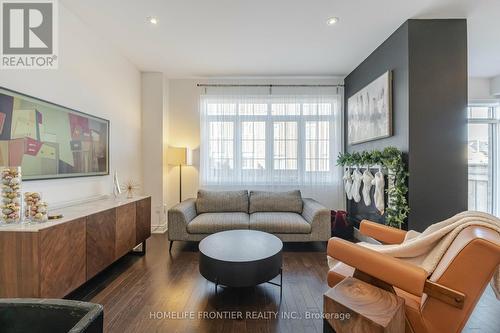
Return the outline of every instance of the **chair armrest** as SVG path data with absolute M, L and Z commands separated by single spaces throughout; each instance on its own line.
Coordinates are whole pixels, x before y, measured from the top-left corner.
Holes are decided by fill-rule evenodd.
M 302 216 L 307 222 L 311 224 L 311 233 L 315 240 L 326 241 L 331 237 L 331 215 L 330 210 L 325 207 L 321 204 L 315 200 L 310 198 L 303 198 L 303 207 Z
M 329 240 L 328 245 L 327 252 L 329 256 L 391 285 L 417 296 L 422 296 L 428 273 L 422 268 L 378 252 L 349 242 L 335 237 Z
M 186 227 L 197 215 L 196 207 L 195 205 L 196 199 L 190 198 L 179 203 L 174 206 L 168 210 L 168 233 L 171 241 L 177 235 L 183 235 L 186 231 Z
M 360 224 L 360 228 L 359 230 L 361 234 L 371 237 L 383 243 L 388 244 L 399 244 L 403 242 L 406 234 L 406 231 L 391 227 L 378 223 L 366 220 L 362 220 Z

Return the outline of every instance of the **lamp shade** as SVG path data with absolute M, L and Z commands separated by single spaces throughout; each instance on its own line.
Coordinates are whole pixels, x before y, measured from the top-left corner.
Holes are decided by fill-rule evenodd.
M 183 147 L 170 147 L 168 148 L 167 157 L 167 161 L 169 165 L 192 165 L 191 149 L 190 149 Z

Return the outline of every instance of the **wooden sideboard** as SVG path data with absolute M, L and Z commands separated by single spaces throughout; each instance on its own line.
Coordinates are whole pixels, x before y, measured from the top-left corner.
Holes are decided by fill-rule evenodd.
M 138 245 L 142 243 L 145 251 L 146 240 L 151 234 L 151 197 L 139 197 L 132 199 L 106 199 L 64 208 L 50 213 L 63 213 L 64 219 L 31 225 L 16 225 L 0 227 L 0 297 L 26 297 L 61 298 L 77 288 Z

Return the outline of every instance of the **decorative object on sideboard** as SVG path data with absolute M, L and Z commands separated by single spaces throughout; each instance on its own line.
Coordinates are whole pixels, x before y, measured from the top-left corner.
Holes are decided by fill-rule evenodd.
M 380 197 L 376 197 L 375 200 L 379 199 L 379 204 L 377 207 L 385 217 L 386 224 L 395 227 L 401 228 L 407 217 L 410 209 L 406 197 L 408 190 L 406 180 L 409 175 L 402 158 L 402 152 L 398 149 L 394 147 L 388 147 L 381 151 L 376 150 L 369 152 L 368 151 L 349 153 L 340 153 L 337 160 L 338 165 L 346 167 L 356 167 L 365 166 L 365 168 L 379 168 L 379 172 L 385 169 L 388 175 L 388 187 L 386 191 L 388 198 L 388 203 L 387 208 L 382 210 L 380 206 Z M 379 175 L 375 177 L 382 177 Z
M 137 182 L 132 180 L 128 180 L 125 184 L 122 185 L 121 189 L 127 193 L 127 197 L 128 199 L 133 198 L 135 192 L 136 193 L 140 188 L 140 184 Z
M 49 102 L 0 87 L 0 130 L 0 164 L 21 166 L 23 170 L 23 180 L 32 180 L 103 175 L 109 175 L 109 121 Z
M 391 71 L 388 71 L 348 98 L 347 109 L 348 144 L 352 145 L 387 137 L 392 136 L 392 78 Z
M 174 166 L 179 166 L 179 202 L 183 201 L 182 200 L 182 166 L 188 166 L 192 165 L 192 150 L 188 148 L 182 147 L 169 147 L 167 153 L 167 160 L 169 165 Z
M 114 194 L 115 198 L 118 197 L 119 194 L 121 194 L 121 187 L 119 182 L 118 175 L 117 171 L 115 170 L 113 177 L 113 196 Z
M 17 166 L 18 167 L 1 167 L 2 195 L 2 199 L 0 207 L 1 209 L 1 216 L 0 223 L 5 223 L 9 224 L 14 223 L 19 223 L 21 220 L 22 197 L 21 199 L 21 167 Z
M 24 194 L 25 218 L 27 222 L 44 222 L 48 221 L 48 212 L 47 203 L 42 201 L 42 197 L 40 193 L 36 192 L 25 192 Z

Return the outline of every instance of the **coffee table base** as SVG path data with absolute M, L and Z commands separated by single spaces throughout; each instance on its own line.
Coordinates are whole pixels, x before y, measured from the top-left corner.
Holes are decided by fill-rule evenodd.
M 279 304 L 281 305 L 282 300 L 282 296 L 283 278 L 283 273 L 282 268 L 280 268 L 279 273 L 280 278 L 280 282 L 279 284 L 275 282 L 270 281 L 264 282 L 272 285 L 280 287 L 280 299 Z M 223 285 L 218 283 L 216 279 L 215 286 L 215 292 L 216 298 L 218 295 L 218 286 L 225 286 Z M 228 286 L 226 287 L 230 287 L 230 288 L 232 287 Z

